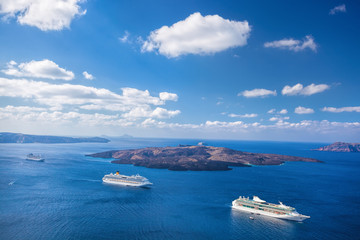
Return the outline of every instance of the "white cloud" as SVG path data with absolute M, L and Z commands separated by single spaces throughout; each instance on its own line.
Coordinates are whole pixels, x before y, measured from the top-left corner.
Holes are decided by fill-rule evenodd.
M 306 108 L 301 106 L 298 106 L 297 109 L 296 107 L 294 112 L 298 114 L 309 114 L 314 113 L 314 110 L 310 108 Z
M 270 42 L 266 42 L 264 45 L 264 47 L 269 48 L 277 48 L 291 50 L 296 52 L 305 50 L 307 48 L 311 49 L 312 51 L 316 52 L 317 46 L 318 45 L 314 42 L 314 38 L 312 36 L 308 35 L 302 41 L 300 40 L 295 40 L 291 38 L 289 39 L 284 39 L 276 41 Z
M 286 85 L 282 90 L 282 95 L 296 95 L 300 94 L 303 89 L 303 85 L 299 83 L 295 85 L 291 87 L 291 86 Z
M 277 121 L 280 120 L 276 117 L 272 117 L 268 120 L 271 121 Z
M 56 30 L 61 30 L 64 28 L 69 28 L 71 21 L 77 16 L 85 15 L 86 11 L 85 9 L 83 12 L 78 4 L 84 1 L 81 0 L 0 0 L 0 13 L 5 15 L 2 19 L 16 18 L 18 22 L 22 25 L 27 25 L 36 27 L 43 31 Z
M 279 114 L 287 114 L 288 113 L 287 109 L 281 109 L 283 110 L 279 111 Z
M 198 12 L 192 14 L 184 20 L 176 23 L 171 26 L 164 26 L 151 32 L 146 41 L 143 42 L 142 51 L 145 52 L 150 52 L 155 51 L 169 58 L 177 57 L 181 55 L 192 54 L 210 54 L 222 51 L 229 48 L 243 46 L 247 44 L 251 29 L 247 21 L 236 21 L 225 19 L 217 15 L 211 15 L 203 16 Z
M 312 84 L 307 86 L 302 90 L 301 94 L 304 95 L 308 96 L 318 93 L 322 92 L 329 89 L 331 87 L 326 84 L 322 84 L 314 85 L 316 84 Z
M 18 64 L 14 61 L 10 61 L 7 65 L 7 69 L 2 70 L 2 72 L 8 75 L 19 77 L 25 77 L 44 78 L 51 79 L 72 80 L 74 77 L 74 73 L 58 66 L 55 62 L 47 59 L 43 59 L 45 60 L 37 61 L 33 60 L 29 62 L 26 62 Z
M 253 118 L 258 116 L 259 115 L 254 113 L 248 114 L 241 114 L 243 115 L 235 114 L 232 113 L 228 115 L 230 117 L 235 118 L 233 117 L 246 118 Z
M 276 90 L 273 91 L 265 89 L 254 89 L 252 90 L 246 90 L 240 93 L 238 93 L 238 96 L 243 96 L 248 98 L 257 97 L 264 97 L 272 95 L 275 96 L 277 95 Z
M 325 91 L 326 90 L 330 89 L 330 86 L 326 84 L 321 84 L 315 85 L 317 84 L 311 84 L 305 87 L 303 87 L 303 85 L 299 83 L 291 87 L 291 86 L 286 85 L 282 90 L 282 95 L 294 96 L 295 95 L 303 95 L 308 96 Z
M 94 78 L 94 76 L 86 71 L 84 71 L 83 74 L 84 77 L 89 80 L 93 80 Z
M 13 121 L 34 122 L 39 125 L 48 124 L 48 123 L 61 125 L 70 123 L 71 124 L 77 124 L 87 126 L 130 126 L 135 124 L 133 123 L 119 118 L 119 115 L 109 115 L 96 113 L 94 114 L 89 114 L 74 112 L 75 111 L 65 112 L 55 111 L 51 112 L 46 110 L 39 110 L 38 108 L 34 108 L 21 106 L 21 107 L 8 106 L 4 108 L 0 108 L 0 120 L 9 119 Z
M 122 115 L 125 118 L 131 119 L 144 118 L 158 118 L 162 119 L 167 118 L 171 118 L 181 113 L 180 110 L 175 110 L 175 111 L 162 108 L 158 107 L 155 109 L 153 110 L 149 107 L 151 106 L 144 106 L 142 107 L 136 107 L 134 108 L 130 111 L 129 112 Z
M 356 106 L 354 107 L 343 107 L 339 108 L 331 107 L 325 107 L 321 109 L 323 111 L 335 113 L 350 112 L 360 112 L 360 106 Z
M 272 117 L 268 120 L 271 121 L 281 121 L 290 119 L 290 117 Z
M 1 108 L 2 113 L 3 112 L 16 113 L 21 113 L 38 112 L 45 111 L 48 109 L 44 108 L 35 107 L 23 106 L 13 106 L 9 105 L 4 108 Z
M 23 129 L 18 127 L 32 126 L 31 129 L 35 126 L 54 126 L 62 132 L 66 129 L 70 130 L 74 134 L 79 129 L 86 129 L 87 135 L 92 134 L 94 129 L 99 129 L 97 134 L 103 133 L 105 128 L 111 132 L 134 129 L 142 132 L 146 129 L 152 130 L 160 134 L 156 129 L 164 129 L 168 136 L 172 136 L 176 131 L 186 134 L 186 136 L 196 133 L 204 134 L 211 133 L 215 136 L 239 137 L 238 133 L 249 134 L 240 136 L 253 136 L 259 134 L 276 134 L 285 134 L 288 136 L 309 135 L 310 139 L 321 134 L 326 138 L 332 134 L 338 138 L 339 134 L 343 136 L 345 134 L 357 136 L 360 132 L 360 122 L 331 122 L 327 120 L 320 121 L 306 120 L 299 122 L 291 122 L 285 120 L 289 117 L 283 118 L 275 118 L 271 119 L 271 124 L 264 125 L 258 122 L 249 123 L 245 123 L 241 121 L 230 122 L 220 121 L 207 121 L 197 124 L 181 123 L 160 121 L 152 118 L 148 118 L 144 120 L 136 121 L 132 119 L 122 118 L 122 115 L 116 114 L 84 113 L 73 111 L 64 112 L 60 111 L 50 111 L 43 108 L 24 106 L 7 106 L 0 109 L 0 128 L 9 132 L 9 126 L 14 123 L 20 133 Z
M 178 99 L 178 95 L 173 93 L 163 92 L 162 91 L 159 95 L 160 99 L 164 101 L 177 101 Z
M 157 107 L 152 113 L 150 117 L 161 118 L 171 118 L 179 114 L 180 114 L 180 110 L 168 110 L 163 108 Z
M 276 110 L 277 109 L 271 109 L 266 113 L 273 114 L 274 114 Z
M 276 109 L 271 109 L 266 113 L 271 114 L 276 114 L 274 113 L 281 114 L 287 114 L 288 113 L 287 109 L 283 109 L 277 112 L 276 113 Z
M 342 5 L 339 5 L 331 9 L 329 12 L 330 15 L 334 15 L 339 12 L 344 12 L 344 13 L 346 12 L 346 8 L 345 4 L 340 4 Z
M 120 42 L 125 43 L 131 42 L 130 41 L 129 39 L 130 33 L 127 31 L 126 30 L 123 36 L 118 38 Z
M 248 126 L 248 124 L 245 124 L 241 121 L 230 122 L 216 121 L 206 121 L 204 125 L 206 127 L 217 127 L 221 128 L 238 127 L 243 127 L 247 128 Z
M 37 103 L 52 107 L 59 110 L 63 108 L 63 106 L 68 106 L 76 109 L 95 110 L 105 110 L 112 111 L 129 112 L 138 107 L 150 109 L 150 105 L 164 105 L 166 101 L 171 99 L 161 99 L 158 97 L 151 96 L 148 90 L 143 91 L 133 88 L 122 88 L 122 94 L 115 93 L 106 89 L 83 86 L 84 85 L 60 84 L 54 84 L 38 81 L 31 81 L 23 79 L 12 79 L 0 78 L 0 96 L 14 97 L 18 97 L 26 99 L 30 99 Z M 152 117 L 159 117 L 161 118 L 174 116 L 180 113 L 180 111 L 165 111 L 161 109 L 152 110 Z M 173 96 L 170 92 L 168 96 Z
M 141 123 L 141 127 L 163 128 L 172 129 L 181 129 L 182 131 L 187 129 L 191 131 L 195 130 L 200 131 L 205 131 L 207 132 L 212 131 L 218 134 L 222 132 L 231 132 L 235 133 L 240 132 L 245 132 L 252 133 L 262 131 L 273 130 L 277 131 L 281 129 L 290 130 L 304 131 L 308 131 L 311 133 L 317 132 L 316 133 L 326 134 L 330 132 L 342 132 L 348 128 L 351 132 L 360 130 L 360 122 L 331 122 L 327 120 L 320 121 L 304 120 L 300 122 L 293 122 L 284 121 L 284 119 L 271 119 L 274 123 L 270 125 L 263 125 L 257 122 L 251 123 L 246 124 L 241 121 L 232 122 L 216 121 L 206 121 L 205 123 L 197 124 L 191 124 L 169 123 L 158 121 L 150 118 L 145 120 Z

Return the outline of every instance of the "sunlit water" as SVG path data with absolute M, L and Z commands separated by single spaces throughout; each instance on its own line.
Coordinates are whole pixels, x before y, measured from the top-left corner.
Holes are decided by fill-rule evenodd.
M 99 143 L 67 144 L 0 144 L 0 239 L 180 239 L 360 239 L 360 153 L 336 153 L 310 151 L 325 144 L 307 143 L 260 142 L 232 141 L 207 141 L 208 145 L 228 147 L 239 150 L 255 152 L 274 153 L 317 158 L 326 163 L 287 163 L 280 166 L 272 166 L 235 168 L 231 171 L 195 172 L 181 172 L 113 164 L 107 159 L 85 157 L 85 154 L 117 149 L 125 149 L 152 146 L 175 146 L 179 144 L 197 144 L 196 140 L 133 139 L 125 140 L 118 139 L 106 144 Z M 255 220 L 249 219 L 250 214 L 231 209 L 231 202 L 240 195 L 247 196 L 257 195 L 270 202 L 281 201 L 285 204 L 295 207 L 301 213 L 312 217 L 302 223 L 293 222 L 255 215 Z M 103 184 L 101 178 L 106 174 L 117 170 L 126 175 L 139 173 L 155 184 L 150 188 L 119 187 Z M 24 159 L 28 153 L 41 153 L 46 157 L 45 162 L 32 162 Z

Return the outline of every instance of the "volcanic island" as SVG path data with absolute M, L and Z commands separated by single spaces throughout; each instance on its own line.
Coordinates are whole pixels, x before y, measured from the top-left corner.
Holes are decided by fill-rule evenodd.
M 359 153 L 360 151 L 360 143 L 350 143 L 340 142 L 336 142 L 332 144 L 327 146 L 321 147 L 314 150 L 321 151 L 338 152 L 355 152 Z
M 177 147 L 151 147 L 139 149 L 121 150 L 115 150 L 92 154 L 86 155 L 87 156 L 99 158 L 108 158 L 115 159 L 111 161 L 111 163 L 122 164 L 132 164 L 136 166 L 141 166 L 151 168 L 166 169 L 176 171 L 185 171 L 189 170 L 194 171 L 218 171 L 231 170 L 231 167 L 249 167 L 253 165 L 261 166 L 266 165 L 279 165 L 285 162 L 292 162 L 296 161 L 307 162 L 322 162 L 322 161 L 310 158 L 274 154 L 254 153 L 239 151 L 223 147 L 203 146 L 179 146 Z

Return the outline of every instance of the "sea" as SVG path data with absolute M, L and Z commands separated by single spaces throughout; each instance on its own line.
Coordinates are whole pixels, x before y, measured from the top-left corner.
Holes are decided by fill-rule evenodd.
M 277 166 L 234 167 L 229 171 L 171 171 L 164 169 L 153 169 L 128 165 L 111 164 L 111 159 L 92 158 L 84 155 L 109 150 L 131 149 L 158 146 L 196 145 L 200 140 L 133 138 L 125 139 L 117 138 L 108 143 L 44 144 L 0 144 L 0 240 L 17 239 L 26 240 L 75 239 L 226 239 L 360 239 L 360 153 L 347 153 L 321 152 L 312 150 L 330 143 L 275 142 L 263 141 L 247 141 L 201 140 L 211 146 L 226 147 L 237 150 L 260 153 L 271 153 L 316 158 L 325 163 L 290 162 Z M 240 196 L 254 196 L 276 204 L 279 200 L 289 206 L 295 207 L 299 213 L 312 217 L 301 223 L 277 219 L 248 213 L 232 209 L 231 202 Z M 143 188 L 116 186 L 102 183 L 102 176 L 118 170 L 125 175 L 139 174 L 149 179 L 154 185 L 149 188 Z M 26 161 L 25 156 L 30 153 L 41 154 L 47 159 L 43 162 Z M 248 218 L 254 215 L 254 220 Z

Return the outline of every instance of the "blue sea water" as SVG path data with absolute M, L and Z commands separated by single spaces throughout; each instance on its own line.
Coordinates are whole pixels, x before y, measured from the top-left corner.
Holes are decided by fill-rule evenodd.
M 49 144 L 0 144 L 0 239 L 149 239 L 360 239 L 360 153 L 338 153 L 310 151 L 325 143 L 300 143 L 245 141 L 206 141 L 209 145 L 227 147 L 244 151 L 282 154 L 316 158 L 326 163 L 316 163 L 292 162 L 277 166 L 236 167 L 229 171 L 195 172 L 178 172 L 161 169 L 151 169 L 129 165 L 111 164 L 109 159 L 87 158 L 85 154 L 117 149 L 126 149 L 153 146 L 175 146 L 179 144 L 197 144 L 197 140 L 171 139 L 115 139 L 109 143 Z M 255 220 L 250 220 L 248 213 L 232 210 L 230 203 L 240 195 L 247 196 L 256 195 L 270 202 L 280 201 L 295 208 L 301 213 L 312 217 L 302 223 L 293 222 L 255 215 Z M 118 170 L 127 175 L 139 173 L 155 184 L 150 188 L 119 187 L 103 184 L 100 179 L 106 174 Z M 45 162 L 25 161 L 25 156 L 30 152 L 43 154 L 46 158 Z

